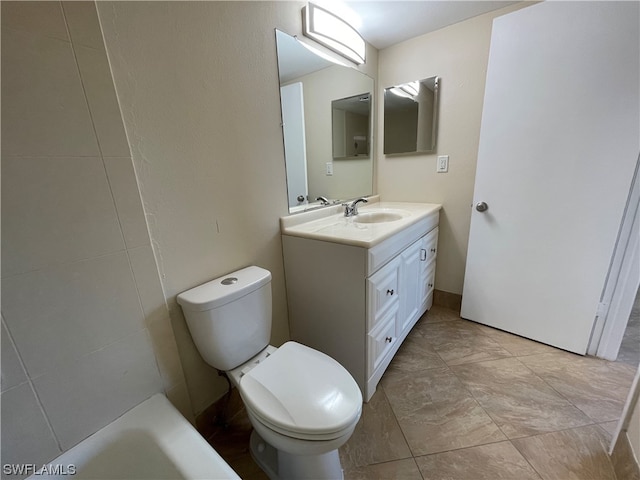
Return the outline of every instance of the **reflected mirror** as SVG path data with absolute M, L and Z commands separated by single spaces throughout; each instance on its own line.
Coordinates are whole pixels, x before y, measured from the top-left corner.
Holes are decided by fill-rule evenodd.
M 438 116 L 439 76 L 414 81 L 384 89 L 384 154 L 427 153 L 436 151 Z
M 334 106 L 348 116 L 346 104 L 368 97 L 368 108 L 370 112 L 374 80 L 355 68 L 337 64 L 315 52 L 296 38 L 277 30 L 276 37 L 283 129 L 289 210 L 292 213 L 322 206 L 318 198 L 323 196 L 333 203 L 373 194 L 373 161 L 370 153 L 372 127 L 371 122 L 372 115 L 368 116 L 367 129 L 351 127 L 338 132 L 338 122 L 333 120 L 342 113 L 334 113 Z M 344 154 L 335 155 L 333 131 L 344 139 Z
M 369 153 L 370 101 L 370 95 L 368 92 L 359 95 L 332 101 L 332 133 L 333 155 L 333 159 L 357 158 L 367 158 Z

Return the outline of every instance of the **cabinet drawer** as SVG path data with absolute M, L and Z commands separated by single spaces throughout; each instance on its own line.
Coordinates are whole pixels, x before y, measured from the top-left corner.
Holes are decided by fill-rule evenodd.
M 397 341 L 396 332 L 396 323 L 397 309 L 389 314 L 379 326 L 379 327 L 367 335 L 368 349 L 367 355 L 368 361 L 368 376 L 376 369 L 385 358 L 387 354 L 395 345 Z
M 400 259 L 396 259 L 367 279 L 367 331 L 374 329 L 390 310 L 397 306 L 399 297 L 398 286 Z

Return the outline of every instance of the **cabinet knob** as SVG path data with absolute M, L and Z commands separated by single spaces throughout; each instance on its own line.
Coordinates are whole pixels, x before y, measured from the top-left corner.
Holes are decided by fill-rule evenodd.
M 392 289 L 388 289 L 387 291 L 387 295 L 392 295 L 394 294 L 394 290 Z
M 435 253 L 436 252 L 436 248 L 432 248 L 429 250 L 433 253 Z
M 392 337 L 386 337 L 385 341 L 388 343 L 391 343 L 392 341 Z
M 433 287 L 433 284 L 431 283 L 429 283 L 428 286 L 428 287 L 432 288 L 430 287 Z

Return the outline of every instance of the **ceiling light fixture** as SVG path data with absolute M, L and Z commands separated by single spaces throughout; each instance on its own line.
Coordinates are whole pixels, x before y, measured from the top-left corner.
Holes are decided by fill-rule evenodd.
M 357 64 L 361 64 L 365 63 L 366 55 L 366 44 L 364 40 L 354 28 L 339 17 L 332 13 L 310 2 L 303 10 L 303 34 Z

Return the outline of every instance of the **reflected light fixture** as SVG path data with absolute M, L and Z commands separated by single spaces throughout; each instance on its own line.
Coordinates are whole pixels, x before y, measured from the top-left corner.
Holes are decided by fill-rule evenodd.
M 303 34 L 335 52 L 357 64 L 361 64 L 365 63 L 366 55 L 366 44 L 364 40 L 354 28 L 339 17 L 332 13 L 312 3 L 310 3 L 303 8 Z
M 419 82 L 417 81 L 407 83 L 389 88 L 390 92 L 398 96 L 415 100 L 419 93 Z

